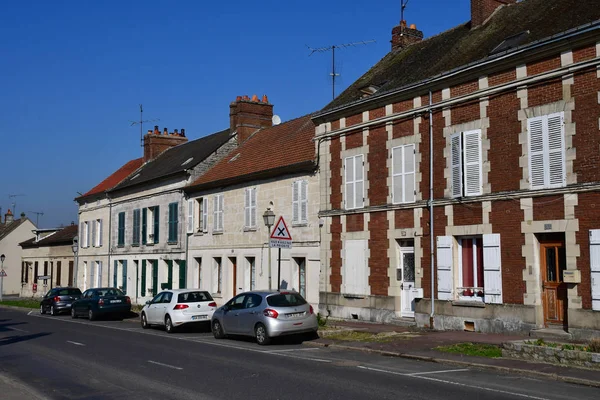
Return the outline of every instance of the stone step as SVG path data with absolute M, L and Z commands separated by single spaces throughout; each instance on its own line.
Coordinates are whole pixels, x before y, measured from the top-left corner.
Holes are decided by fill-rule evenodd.
M 529 332 L 529 336 L 531 337 L 552 340 L 564 341 L 568 341 L 572 339 L 572 335 L 561 328 L 542 328 L 540 329 L 534 329 Z
M 415 318 L 404 317 L 400 317 L 398 318 L 392 318 L 389 323 L 389 324 L 394 325 L 406 327 L 411 327 L 416 326 L 416 323 Z

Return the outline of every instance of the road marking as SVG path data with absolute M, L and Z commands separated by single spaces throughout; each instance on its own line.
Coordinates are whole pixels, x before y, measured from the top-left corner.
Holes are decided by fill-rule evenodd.
M 297 349 L 291 348 L 293 349 L 287 349 L 277 350 L 265 351 L 268 353 L 276 353 L 287 352 L 306 351 L 310 351 L 319 350 L 319 348 L 305 348 Z
M 549 400 L 549 399 L 540 397 L 532 396 L 520 393 L 507 391 L 496 389 L 489 388 L 481 386 L 471 385 L 455 382 L 434 378 L 429 377 L 410 374 L 402 373 L 386 370 L 374 368 L 363 366 L 358 366 L 358 368 L 369 370 L 376 372 L 380 372 L 385 373 L 402 376 L 412 377 L 412 378 L 428 380 L 446 384 L 453 385 L 487 391 L 490 392 L 506 394 L 529 399 L 540 400 Z
M 405 374 L 407 376 L 413 376 L 429 374 L 447 373 L 452 372 L 462 372 L 469 371 L 469 369 L 456 369 L 452 370 L 445 370 L 437 371 L 419 372 L 415 373 Z
M 85 346 L 85 344 L 77 342 L 71 341 L 67 341 L 65 342 L 69 343 L 79 346 Z
M 8 329 L 21 332 L 28 333 L 29 331 L 17 328 L 11 327 L 7 327 Z
M 179 370 L 183 370 L 183 368 L 167 364 L 154 361 L 150 360 L 149 360 L 146 362 L 153 364 L 169 368 Z
M 29 311 L 27 314 L 28 315 L 32 315 L 30 314 L 34 311 Z

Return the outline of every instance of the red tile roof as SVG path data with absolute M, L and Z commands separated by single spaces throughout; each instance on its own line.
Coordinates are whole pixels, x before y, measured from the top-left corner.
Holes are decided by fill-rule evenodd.
M 126 178 L 143 164 L 143 158 L 137 158 L 139 159 L 132 160 L 128 162 L 89 191 L 78 198 L 82 198 L 101 193 L 108 190 L 112 188 L 118 184 Z
M 312 140 L 315 134 L 315 127 L 311 119 L 311 115 L 307 115 L 272 127 L 266 128 L 254 134 L 238 147 L 232 151 L 218 163 L 190 185 L 188 189 L 197 189 L 202 186 L 206 186 L 211 183 L 220 182 L 230 184 L 240 181 L 245 181 L 244 177 L 253 176 L 259 177 L 263 172 L 272 171 L 271 176 L 293 172 L 294 166 L 307 165 L 315 165 L 315 144 Z

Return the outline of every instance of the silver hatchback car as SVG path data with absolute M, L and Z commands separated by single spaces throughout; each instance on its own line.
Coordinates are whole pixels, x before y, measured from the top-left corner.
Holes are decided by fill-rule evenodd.
M 215 338 L 219 339 L 229 335 L 237 335 L 254 336 L 258 344 L 263 345 L 269 344 L 272 338 L 277 336 L 308 333 L 316 333 L 318 329 L 317 319 L 312 306 L 299 294 L 293 291 L 252 291 L 239 294 L 215 311 L 211 320 L 212 331 Z

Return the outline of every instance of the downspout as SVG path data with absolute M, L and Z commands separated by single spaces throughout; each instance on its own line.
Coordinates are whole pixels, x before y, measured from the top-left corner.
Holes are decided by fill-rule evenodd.
M 112 201 L 111 197 L 107 194 L 107 198 L 109 202 L 109 209 L 108 232 L 108 239 L 107 243 L 108 247 L 108 259 L 107 272 L 108 286 L 110 286 L 111 266 L 111 254 L 112 248 L 111 244 L 112 230 Z
M 434 164 L 433 159 L 433 136 L 432 103 L 432 93 L 430 89 L 429 94 L 429 187 L 429 204 L 430 230 L 429 234 L 430 238 L 430 266 L 431 288 L 431 301 L 430 324 L 430 328 L 434 329 L 434 316 L 435 312 L 434 301 L 434 228 L 433 205 L 434 196 L 433 185 L 433 174 L 434 176 L 433 168 Z

